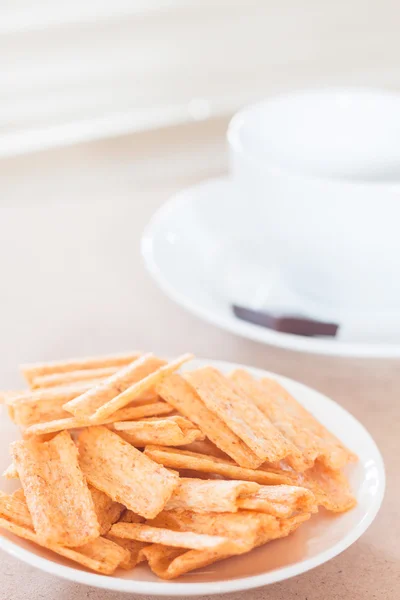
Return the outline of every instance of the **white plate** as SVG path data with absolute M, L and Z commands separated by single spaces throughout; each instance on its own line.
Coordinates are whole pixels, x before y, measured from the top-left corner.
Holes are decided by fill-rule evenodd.
M 298 351 L 340 356 L 375 357 L 400 357 L 400 316 L 378 320 L 344 323 L 338 338 L 311 338 L 278 332 L 240 320 L 233 315 L 231 302 L 240 303 L 241 297 L 252 308 L 258 294 L 263 299 L 266 289 L 276 286 L 278 277 L 273 268 L 268 273 L 259 258 L 263 250 L 263 227 L 252 214 L 251 199 L 239 199 L 230 179 L 226 177 L 211 180 L 184 190 L 173 197 L 160 208 L 152 218 L 143 235 L 142 242 L 142 253 L 148 270 L 162 290 L 177 303 L 199 317 L 221 328 L 250 339 L 272 345 Z M 293 302 L 293 290 L 286 288 L 283 303 L 289 298 L 289 302 Z M 275 300 L 280 304 L 280 295 L 284 286 L 280 280 Z M 310 315 L 319 318 L 318 307 L 312 306 Z M 299 304 L 300 312 L 304 307 Z
M 295 381 L 257 369 L 248 368 L 256 377 L 272 376 L 279 380 L 297 399 L 359 456 L 359 462 L 351 467 L 348 472 L 353 490 L 359 503 L 353 510 L 337 517 L 322 510 L 290 537 L 272 542 L 245 555 L 229 559 L 186 575 L 175 581 L 163 581 L 153 576 L 146 566 L 140 565 L 130 573 L 120 571 L 114 578 L 93 574 L 79 568 L 73 568 L 72 564 L 10 534 L 0 537 L 0 547 L 14 556 L 42 570 L 73 581 L 106 589 L 139 594 L 179 596 L 205 595 L 250 589 L 286 579 L 305 572 L 329 560 L 353 544 L 367 529 L 377 514 L 384 494 L 385 474 L 381 455 L 370 435 L 356 419 L 336 403 L 317 392 Z M 2 472 L 9 464 L 8 444 L 18 436 L 16 428 L 10 423 L 4 407 L 0 405 L 0 467 Z M 187 365 L 189 369 L 210 364 L 226 372 L 243 365 L 207 360 L 197 360 Z M 5 482 L 6 490 L 11 490 L 14 483 Z

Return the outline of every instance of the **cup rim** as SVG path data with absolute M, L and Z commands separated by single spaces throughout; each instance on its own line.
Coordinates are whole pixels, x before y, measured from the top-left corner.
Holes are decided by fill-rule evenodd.
M 338 95 L 350 97 L 359 96 L 389 99 L 396 99 L 400 102 L 400 92 L 377 87 L 357 86 L 322 86 L 318 87 L 301 88 L 272 95 L 260 101 L 245 106 L 235 113 L 229 122 L 226 137 L 230 150 L 258 168 L 266 171 L 266 162 L 261 160 L 260 154 L 254 153 L 244 145 L 240 135 L 249 116 L 262 108 L 267 108 L 278 102 L 288 100 L 294 100 L 307 96 L 313 97 L 318 96 L 334 96 Z M 267 168 L 275 174 L 297 179 L 327 183 L 331 185 L 365 188 L 375 187 L 390 190 L 398 190 L 400 186 L 400 179 L 391 181 L 377 180 L 350 179 L 345 176 L 324 174 L 291 169 L 289 166 L 279 162 L 275 162 L 269 158 Z

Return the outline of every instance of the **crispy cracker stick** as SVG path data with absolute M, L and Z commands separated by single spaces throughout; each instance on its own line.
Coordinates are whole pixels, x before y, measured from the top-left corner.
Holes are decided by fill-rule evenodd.
M 231 479 L 239 480 L 252 481 L 262 484 L 268 485 L 277 484 L 293 484 L 293 479 L 290 474 L 283 471 L 279 472 L 268 471 L 263 469 L 256 470 L 239 467 L 232 462 L 211 456 L 180 450 L 173 448 L 167 448 L 159 446 L 147 446 L 145 449 L 145 454 L 155 461 L 167 467 L 175 469 L 187 469 L 209 473 L 215 473 Z
M 271 422 L 248 397 L 235 387 L 233 383 L 216 369 L 211 367 L 205 367 L 185 374 L 185 378 L 196 391 L 207 407 L 225 421 L 228 427 L 249 446 L 258 457 L 271 463 L 278 462 L 288 456 L 301 455 L 298 449 L 281 434 Z
M 142 354 L 139 352 L 131 352 L 131 353 L 108 355 L 93 357 L 78 358 L 66 360 L 29 364 L 22 365 L 20 368 L 26 380 L 30 383 L 36 377 L 58 373 L 65 373 L 73 371 L 82 370 L 86 369 L 90 370 L 98 368 L 115 367 L 122 367 L 129 364 L 138 358 Z
M 80 546 L 99 536 L 99 526 L 90 493 L 78 463 L 78 454 L 76 446 L 67 432 L 62 432 L 48 442 L 38 442 L 33 440 L 17 441 L 11 444 L 11 451 L 25 495 L 27 503 L 38 538 L 45 544 L 60 544 L 64 546 Z
M 168 580 L 176 578 L 181 575 L 190 571 L 207 566 L 225 558 L 232 556 L 232 553 L 227 553 L 215 551 L 186 550 L 154 544 L 145 548 L 141 551 L 148 563 L 150 568 L 158 577 Z
M 141 380 L 164 365 L 165 361 L 153 356 L 152 354 L 146 354 L 128 365 L 106 379 L 80 396 L 69 402 L 64 405 L 64 409 L 72 413 L 79 418 L 91 416 L 99 408 L 120 394 L 134 383 Z
M 356 499 L 351 492 L 349 483 L 345 475 L 340 471 L 334 471 L 317 460 L 314 467 L 303 474 L 299 484 L 311 490 L 314 494 L 318 503 L 329 511 L 336 512 L 344 512 L 349 510 L 354 507 L 357 503 Z
M 243 535 L 248 544 L 246 551 L 265 542 L 289 534 L 289 527 L 284 531 L 279 520 L 269 515 L 243 512 L 237 513 L 200 514 L 179 511 L 168 513 L 162 512 L 154 521 L 163 522 L 165 516 L 169 517 L 169 526 L 178 530 L 185 530 L 188 526 L 196 530 L 205 531 L 209 534 L 222 533 L 235 539 Z M 239 551 L 229 552 L 192 550 L 184 552 L 175 550 L 170 547 L 163 547 L 159 545 L 153 545 L 142 550 L 153 572 L 165 579 L 171 579 L 189 571 L 196 569 L 240 553 Z
M 286 518 L 297 512 L 309 513 L 318 511 L 314 494 L 310 490 L 300 487 L 285 485 L 278 485 L 276 486 L 261 486 L 255 493 L 245 496 L 237 498 L 237 507 L 248 510 L 253 510 L 267 513 L 280 518 Z
M 18 472 L 14 464 L 12 462 L 6 469 L 3 473 L 3 477 L 9 480 L 14 479 L 18 479 Z
M 213 551 L 206 551 L 194 550 L 184 551 L 155 544 L 144 548 L 141 552 L 146 558 L 152 571 L 163 579 L 172 579 L 195 569 L 206 566 L 220 560 L 233 556 L 239 552 L 228 553 Z M 293 532 L 303 522 L 309 518 L 310 514 L 303 514 L 287 519 L 279 520 L 267 515 L 263 515 L 267 520 L 259 523 L 256 532 L 253 531 L 253 542 L 251 548 L 261 545 L 273 540 L 285 537 Z M 248 525 L 247 515 L 251 515 L 253 519 L 256 518 L 257 513 L 240 512 L 232 515 L 228 513 L 217 515 L 219 523 L 226 523 L 224 531 L 228 531 L 232 536 L 238 535 L 236 528 L 229 526 L 229 522 L 238 521 L 244 517 L 244 526 Z M 205 515 L 196 515 L 189 513 L 188 515 L 177 513 L 176 517 L 182 519 L 174 524 L 178 527 L 186 527 L 185 519 L 190 523 L 191 516 L 195 516 L 196 520 L 200 517 L 200 522 L 196 521 L 196 526 L 209 528 L 210 519 Z M 215 531 L 215 525 L 211 525 L 211 530 Z M 162 516 L 170 513 L 161 513 Z
M 310 513 L 301 513 L 285 519 L 276 519 L 277 527 L 269 529 L 267 528 L 260 528 L 256 541 L 255 546 L 256 547 L 263 545 L 275 539 L 286 537 L 292 533 L 304 522 L 310 518 Z
M 0 527 L 19 537 L 33 542 L 94 571 L 106 575 L 111 575 L 122 562 L 128 560 L 128 554 L 126 550 L 120 546 L 107 539 L 100 537 L 84 545 L 77 548 L 68 548 L 54 544 L 45 544 L 31 528 L 19 525 L 7 519 L 0 518 Z
M 180 510 L 166 511 L 164 510 L 152 520 L 148 522 L 149 525 L 178 531 L 189 531 L 193 532 L 219 536 L 236 540 L 244 540 L 248 547 L 253 547 L 257 541 L 261 532 L 276 530 L 279 526 L 279 520 L 273 516 L 263 513 L 244 511 L 233 513 L 218 513 L 214 512 L 206 513 L 201 513 L 190 511 Z
M 151 460 L 117 435 L 105 427 L 97 426 L 83 430 L 78 439 L 80 463 L 82 469 L 89 483 L 107 494 L 116 502 L 120 502 L 133 511 L 146 518 L 151 518 L 160 512 L 170 497 L 174 489 L 178 484 L 178 477 Z
M 129 559 L 129 555 L 127 550 L 107 538 L 101 536 L 96 539 L 83 546 L 74 549 L 73 551 L 86 558 L 86 564 L 82 558 L 78 561 L 77 557 L 66 554 L 63 555 L 76 561 L 93 570 L 106 574 L 112 574 L 115 570 Z M 72 551 L 69 548 L 63 550 Z M 58 548 L 57 551 L 61 554 Z
M 191 549 L 208 550 L 234 551 L 239 547 L 246 547 L 245 542 L 241 543 L 241 539 L 237 540 L 220 536 L 197 533 L 189 531 L 178 531 L 141 524 L 125 523 L 117 523 L 111 527 L 110 532 L 112 536 L 128 539 L 133 539 L 139 541 L 150 543 L 156 543 L 168 546 Z
M 70 386 L 36 390 L 26 392 L 20 395 L 7 400 L 10 417 L 16 425 L 22 425 L 27 426 L 38 423 L 63 418 L 71 415 L 63 409 L 63 404 L 91 388 L 92 384 L 85 384 L 79 383 Z
M 142 552 L 143 549 L 149 545 L 145 542 L 141 542 L 134 540 L 119 538 L 108 534 L 104 537 L 109 540 L 120 546 L 128 552 L 129 554 L 119 565 L 120 568 L 127 570 L 131 570 L 138 564 L 146 560 L 145 556 Z
M 143 447 L 149 444 L 163 445 L 168 446 L 178 446 L 191 443 L 196 440 L 203 440 L 205 436 L 202 432 L 193 425 L 191 421 L 180 416 L 174 416 L 161 419 L 155 419 L 135 421 L 114 422 L 113 427 L 115 430 L 124 434 L 122 437 L 137 447 Z
M 251 375 L 242 369 L 238 369 L 231 374 L 231 378 L 246 394 L 250 396 L 260 409 L 276 426 L 281 432 L 299 448 L 305 458 L 305 467 L 310 467 L 319 456 L 330 468 L 340 468 L 355 457 L 343 444 L 320 423 L 275 380 L 269 379 L 264 379 L 260 381 L 253 379 Z
M 31 516 L 26 503 L 22 488 L 11 495 L 8 495 L 1 491 L 0 492 L 0 517 L 14 522 L 19 525 L 33 529 Z
M 107 495 L 103 492 L 89 485 L 90 492 L 92 497 L 97 518 L 100 528 L 100 535 L 105 535 L 110 529 L 112 525 L 118 521 L 121 515 L 125 511 L 125 507 L 122 504 L 115 502 Z
M 166 505 L 164 510 L 190 510 L 196 512 L 237 512 L 239 506 L 241 497 L 253 497 L 261 487 L 255 482 L 215 480 L 204 480 L 192 478 L 180 478 L 179 485 L 174 491 L 172 496 Z
M 103 535 L 108 532 L 111 526 L 118 521 L 124 511 L 135 515 L 130 511 L 126 511 L 124 506 L 111 500 L 107 495 L 89 485 L 89 489 L 93 500 L 95 510 L 100 527 L 100 533 Z M 27 505 L 23 488 L 18 488 L 10 497 L 0 491 L 0 516 L 16 521 L 19 524 L 33 528 L 32 521 Z M 15 517 L 16 513 L 20 514 L 23 518 L 17 521 Z M 8 508 L 8 511 L 1 510 L 4 506 Z M 137 516 L 139 520 L 143 518 Z
M 158 384 L 166 377 L 178 369 L 186 362 L 193 358 L 193 354 L 184 354 L 175 360 L 165 365 L 165 364 L 139 381 L 136 382 L 117 396 L 100 406 L 93 416 L 94 421 L 100 420 L 112 414 L 117 410 L 122 408 L 144 393 Z
M 209 455 L 226 460 L 231 461 L 230 457 L 224 452 L 221 450 L 212 442 L 208 438 L 204 438 L 206 439 L 193 442 L 180 447 L 181 450 L 185 450 L 201 454 Z
M 52 401 L 56 401 L 64 399 L 64 403 L 68 397 L 76 397 L 91 388 L 91 384 L 84 382 L 77 382 L 67 386 L 57 386 L 51 389 L 43 388 L 45 389 L 28 390 L 14 396 L 7 401 L 7 404 L 13 405 L 22 404 L 36 404 L 46 400 Z
M 257 468 L 263 461 L 227 426 L 223 420 L 209 410 L 187 381 L 177 374 L 172 374 L 158 385 L 156 389 L 160 395 L 164 399 L 182 414 L 193 422 L 217 447 L 228 455 L 242 467 L 251 468 Z
M 163 415 L 169 413 L 174 409 L 164 402 L 160 402 L 148 403 L 148 401 L 143 401 L 146 403 L 122 409 L 110 417 L 97 424 L 104 425 L 114 423 L 115 419 L 119 421 L 139 419 L 155 415 Z M 27 438 L 32 436 L 41 435 L 64 430 L 76 429 L 90 426 L 94 424 L 90 418 L 85 418 L 67 417 L 67 418 L 36 424 L 29 427 L 24 431 L 24 437 Z
M 19 488 L 12 493 L 12 497 L 16 500 L 17 500 L 26 504 L 26 500 L 25 495 L 23 488 Z
M 100 379 L 104 379 L 112 375 L 122 368 L 120 366 L 113 366 L 109 367 L 106 367 L 94 369 L 86 369 L 67 372 L 55 373 L 36 377 L 31 381 L 32 388 L 43 388 L 68 385 L 83 381 L 95 381 Z

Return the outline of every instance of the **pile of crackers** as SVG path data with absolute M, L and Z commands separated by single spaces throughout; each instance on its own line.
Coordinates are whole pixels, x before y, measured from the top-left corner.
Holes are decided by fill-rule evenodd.
M 274 379 L 255 380 L 246 370 L 236 370 L 226 376 L 211 366 L 191 369 L 189 354 L 169 362 L 150 354 L 131 353 L 119 355 L 25 365 L 22 372 L 29 385 L 29 390 L 1 394 L 12 421 L 21 428 L 22 439 L 11 443 L 12 462 L 3 476 L 20 480 L 20 488 L 10 495 L 0 491 L 0 527 L 98 573 L 110 575 L 120 568 L 130 570 L 143 561 L 160 578 L 169 579 L 289 535 L 321 508 L 341 513 L 356 505 L 342 468 L 357 458 Z

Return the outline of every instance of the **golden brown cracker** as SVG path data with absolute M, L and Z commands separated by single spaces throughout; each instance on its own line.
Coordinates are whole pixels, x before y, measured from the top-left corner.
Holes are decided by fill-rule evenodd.
M 213 367 L 205 367 L 185 374 L 185 378 L 195 390 L 210 411 L 219 416 L 226 424 L 260 459 L 273 463 L 299 452 L 290 441 L 288 441 L 263 413 L 259 409 L 252 400 L 247 397 L 233 382 Z
M 248 511 L 241 511 L 233 513 L 218 513 L 214 512 L 206 513 L 200 513 L 192 511 L 176 510 L 168 511 L 164 510 L 152 520 L 148 522 L 149 525 L 165 528 L 177 531 L 188 531 L 213 535 L 239 540 L 246 544 L 248 548 L 253 547 L 261 531 L 268 530 L 276 530 L 280 520 L 268 514 Z
M 123 505 L 112 500 L 108 495 L 92 486 L 89 486 L 90 491 L 93 501 L 96 514 L 100 529 L 100 535 L 104 535 L 108 532 L 112 525 L 118 521 L 125 509 Z
M 89 483 L 107 494 L 115 501 L 121 503 L 131 510 L 146 518 L 152 518 L 165 506 L 178 482 L 178 477 L 165 469 L 128 443 L 115 433 L 103 426 L 96 426 L 82 430 L 78 440 L 80 465 Z
M 134 540 L 120 538 L 107 534 L 105 537 L 121 547 L 129 553 L 124 560 L 119 564 L 119 567 L 125 570 L 132 570 L 136 565 L 145 560 L 145 556 L 141 551 L 149 545 L 147 543 Z
M 113 424 L 116 419 L 118 423 L 126 420 L 140 419 L 144 417 L 149 417 L 153 415 L 164 415 L 170 413 L 173 409 L 165 402 L 150 402 L 146 400 L 143 404 L 122 409 L 110 417 L 104 419 L 95 425 L 102 425 Z M 28 437 L 42 435 L 65 430 L 77 429 L 93 425 L 93 420 L 89 417 L 84 418 L 68 417 L 67 418 L 59 419 L 53 421 L 38 423 L 27 428 L 24 432 L 24 438 Z
M 73 414 L 76 418 L 88 417 L 96 413 L 98 409 L 128 389 L 133 384 L 144 379 L 151 373 L 159 369 L 166 362 L 150 354 L 146 354 L 121 369 L 89 390 L 64 405 L 64 409 Z M 109 414 L 103 416 L 109 416 Z
M 276 380 L 265 378 L 260 381 L 253 379 L 250 374 L 240 368 L 231 374 L 232 380 L 251 397 L 260 409 L 275 425 L 281 432 L 297 446 L 302 453 L 305 461 L 303 470 L 311 466 L 318 457 L 328 466 L 332 468 L 340 468 L 355 457 L 349 450 L 291 395 Z
M 156 389 L 160 395 L 165 400 L 179 412 L 194 423 L 207 437 L 214 444 L 221 450 L 229 456 L 239 465 L 246 468 L 256 468 L 262 464 L 263 460 L 258 457 L 225 423 L 222 419 L 209 410 L 199 396 L 188 382 L 183 377 L 178 374 L 172 374 L 158 385 Z
M 290 474 L 283 471 L 277 472 L 269 471 L 266 469 L 246 469 L 238 466 L 232 461 L 222 459 L 212 456 L 205 455 L 175 448 L 168 448 L 160 446 L 147 446 L 145 449 L 145 454 L 155 461 L 167 467 L 175 469 L 187 469 L 200 472 L 217 474 L 230 479 L 252 481 L 262 484 L 268 485 L 275 484 L 291 484 L 294 480 Z
M 286 518 L 297 512 L 316 512 L 317 508 L 316 500 L 314 494 L 308 489 L 295 486 L 283 485 L 275 485 L 271 486 L 260 486 L 256 492 L 237 498 L 237 504 L 238 508 L 249 510 L 254 510 L 260 512 L 264 512 L 280 518 Z
M 99 526 L 93 504 L 92 498 L 79 465 L 77 449 L 68 432 L 62 432 L 48 442 L 38 442 L 34 440 L 17 441 L 11 444 L 11 451 L 25 495 L 36 533 L 43 544 L 59 544 L 65 546 L 80 546 L 99 536 Z
M 256 482 L 236 481 L 214 480 L 204 480 L 192 478 L 180 478 L 179 485 L 174 491 L 164 510 L 190 510 L 196 512 L 236 512 L 240 505 L 239 501 L 241 497 L 247 497 L 257 493 L 260 487 Z
M 161 419 L 151 419 L 147 420 L 118 422 L 114 423 L 113 427 L 116 431 L 124 433 L 124 438 L 136 447 L 143 447 L 149 444 L 172 446 L 179 446 L 190 443 L 196 440 L 204 440 L 204 434 L 187 419 L 178 415 Z
M 64 554 L 66 557 L 81 563 L 85 566 L 104 574 L 111 574 L 120 566 L 130 559 L 128 550 L 105 537 L 101 536 L 90 542 L 73 550 L 78 554 L 74 556 L 68 556 L 68 554 Z M 70 551 L 70 548 L 64 550 Z
M 232 461 L 231 457 L 221 450 L 212 442 L 207 438 L 202 440 L 195 441 L 189 444 L 181 445 L 180 449 L 205 455 L 212 456 L 233 462 Z
M 178 531 L 160 527 L 156 527 L 144 524 L 124 523 L 117 523 L 111 527 L 110 533 L 112 536 L 144 542 L 150 544 L 155 543 L 174 547 L 203 550 L 209 550 L 234 551 L 239 547 L 244 547 L 245 542 L 241 543 L 241 539 L 236 540 L 216 535 L 211 535 L 189 531 Z
M 14 423 L 18 425 L 29 426 L 33 424 L 64 418 L 71 416 L 62 406 L 67 402 L 87 390 L 92 386 L 85 383 L 78 383 L 70 386 L 40 389 L 26 392 L 18 396 L 11 398 L 7 401 L 10 417 Z
M 311 515 L 310 513 L 301 513 L 288 518 L 276 519 L 275 527 L 260 528 L 256 542 L 255 547 L 263 545 L 276 539 L 286 537 L 295 531 L 301 524 L 309 519 Z
M 14 479 L 18 479 L 18 472 L 14 464 L 12 462 L 6 469 L 3 473 L 3 477 L 9 480 Z
M 354 507 L 357 503 L 356 499 L 351 491 L 349 483 L 344 473 L 339 471 L 328 468 L 325 464 L 317 460 L 313 468 L 306 471 L 303 475 L 303 479 L 299 484 L 310 489 L 314 494 L 318 503 L 329 511 L 336 512 L 344 512 Z
M 5 494 L 4 492 L 0 491 L 0 517 L 11 521 L 21 526 L 33 529 L 32 519 L 28 508 L 22 488 L 10 495 Z
M 99 380 L 104 379 L 116 373 L 121 367 L 119 366 L 113 366 L 109 367 L 106 367 L 94 369 L 86 369 L 67 372 L 56 373 L 35 377 L 32 381 L 31 385 L 33 389 L 40 388 L 63 386 L 74 384 L 78 382 L 84 382 L 91 381 L 95 382 Z
M 146 376 L 141 378 L 132 383 L 128 389 L 126 389 L 119 394 L 105 402 L 97 409 L 93 416 L 94 420 L 100 420 L 111 415 L 131 402 L 150 389 L 155 387 L 165 378 L 181 367 L 185 363 L 193 358 L 193 354 L 185 354 L 167 364 L 162 365 L 156 370 L 154 370 Z
M 167 579 L 173 579 L 182 574 L 249 550 L 268 541 L 287 535 L 295 528 L 295 524 L 286 524 L 282 526 L 283 521 L 268 515 L 243 511 L 236 513 L 217 513 L 203 514 L 186 511 L 173 511 L 162 513 L 151 522 L 155 524 L 167 524 L 172 529 L 202 531 L 212 535 L 218 534 L 238 539 L 246 540 L 246 546 L 231 552 L 204 550 L 196 550 L 182 551 L 168 547 L 157 545 L 150 546 L 142 550 L 152 571 L 162 578 Z
M 151 570 L 159 577 L 166 580 L 174 579 L 190 571 L 207 566 L 215 562 L 233 555 L 218 551 L 185 550 L 154 544 L 143 549 L 142 552 L 146 559 Z
M 21 538 L 31 541 L 83 566 L 101 574 L 110 575 L 117 569 L 120 564 L 129 558 L 127 550 L 107 539 L 100 537 L 82 546 L 75 548 L 69 548 L 54 544 L 48 544 L 43 542 L 39 537 L 31 528 L 22 526 L 8 519 L 0 518 L 0 527 Z
M 141 352 L 129 352 L 131 353 L 98 356 L 94 357 L 74 358 L 66 360 L 54 361 L 39 363 L 25 364 L 20 367 L 23 374 L 28 383 L 31 383 L 34 378 L 59 373 L 66 373 L 81 370 L 88 370 L 111 367 L 122 367 L 132 362 L 141 356 Z

